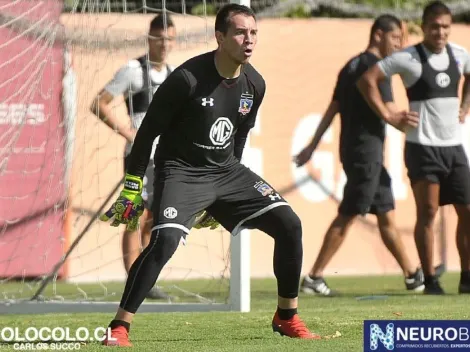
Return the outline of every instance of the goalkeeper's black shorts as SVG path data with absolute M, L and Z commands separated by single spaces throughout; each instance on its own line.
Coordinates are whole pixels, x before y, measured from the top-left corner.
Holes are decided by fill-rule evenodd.
M 143 187 L 142 196 L 144 203 L 145 208 L 151 210 L 154 196 L 154 192 L 153 188 L 154 182 L 154 163 L 152 159 L 150 161 L 143 179 Z M 124 156 L 124 172 L 126 172 L 128 161 L 128 156 Z
M 179 228 L 188 234 L 193 225 L 194 216 L 203 210 L 207 210 L 225 229 L 235 235 L 245 228 L 249 228 L 249 220 L 257 217 L 276 207 L 289 205 L 285 199 L 270 185 L 260 177 L 242 164 L 237 164 L 217 174 L 193 175 L 182 170 L 166 168 L 156 170 L 154 189 L 154 199 L 153 206 L 154 224 L 153 229 L 169 227 Z

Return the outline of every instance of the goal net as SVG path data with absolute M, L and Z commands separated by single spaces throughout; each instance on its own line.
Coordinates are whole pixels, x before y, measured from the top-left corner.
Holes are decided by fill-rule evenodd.
M 174 67 L 193 56 L 215 48 L 213 36 L 214 12 L 227 0 L 215 2 L 180 0 L 0 0 L 0 313 L 35 313 L 51 311 L 114 311 L 123 291 L 126 277 L 121 246 L 124 227 L 115 228 L 96 219 L 115 200 L 122 186 L 125 140 L 90 111 L 90 107 L 99 92 L 118 70 L 130 60 L 145 54 L 148 49 L 148 27 L 153 16 L 160 12 L 171 14 L 177 31 L 177 39 L 168 61 Z M 382 8 L 349 0 L 257 0 L 251 4 L 263 28 L 263 44 L 258 46 L 255 65 L 269 81 L 270 93 L 263 103 L 263 114 L 270 119 L 256 124 L 251 146 L 248 140 L 243 161 L 287 195 L 302 220 L 304 235 L 305 258 L 302 270 L 306 272 L 321 243 L 321 234 L 336 212 L 345 180 L 336 156 L 339 125 L 334 125 L 324 137 L 323 150 L 318 151 L 307 168 L 291 168 L 291 159 L 309 140 L 330 93 L 329 85 L 346 59 L 363 48 L 363 40 L 369 31 L 368 24 L 360 20 L 353 31 L 339 20 L 289 20 L 288 16 L 303 17 L 329 10 L 346 17 L 374 16 L 379 12 L 397 13 L 406 19 L 419 17 L 419 11 L 409 11 L 404 7 Z M 253 246 L 263 249 L 251 257 L 249 232 L 232 238 L 226 231 L 193 230 L 162 272 L 157 285 L 172 298 L 166 301 L 145 301 L 140 311 L 175 310 L 249 310 L 250 276 L 248 268 L 253 259 L 252 276 L 263 277 L 272 275 L 272 240 L 266 236 L 252 236 Z M 355 245 L 346 245 L 336 271 L 346 274 L 391 272 L 397 266 L 387 255 L 378 235 L 375 222 L 365 217 L 352 230 Z M 402 158 L 398 152 L 403 136 L 392 131 L 387 136 L 387 152 L 397 197 L 401 228 L 411 249 L 414 205 L 406 179 Z M 439 260 L 446 262 L 446 243 L 454 240 L 447 228 L 454 225 L 454 218 L 442 216 L 436 224 L 439 235 Z M 130 124 L 123 98 L 119 97 L 112 102 L 112 111 L 122 124 Z M 448 3 L 456 14 L 462 15 L 470 10 L 468 1 L 453 1 Z M 352 267 L 347 256 L 355 257 L 359 243 L 369 255 Z M 290 43 L 288 52 L 279 52 L 278 43 Z M 340 48 L 335 50 L 312 50 L 317 47 Z M 306 45 L 314 36 L 316 45 Z M 285 89 L 286 76 L 290 85 Z
M 118 69 L 131 60 L 147 53 L 149 23 L 158 11 L 171 15 L 177 31 L 175 47 L 169 56 L 169 65 L 177 66 L 192 56 L 214 48 L 212 7 L 205 3 L 167 2 L 145 0 L 53 0 L 0 0 L 0 209 L 0 243 L 2 255 L 0 259 L 0 312 L 27 313 L 71 310 L 114 311 L 123 291 L 126 277 L 121 244 L 124 227 L 114 228 L 96 218 L 115 201 L 122 186 L 125 139 L 102 122 L 90 109 L 93 100 Z M 146 300 L 140 311 L 177 310 L 249 310 L 249 281 L 246 270 L 250 259 L 242 248 L 246 247 L 248 233 L 234 237 L 222 229 L 214 231 L 193 230 L 161 273 L 157 285 L 171 297 L 167 300 L 151 302 Z M 123 97 L 112 101 L 112 110 L 122 124 L 130 124 Z

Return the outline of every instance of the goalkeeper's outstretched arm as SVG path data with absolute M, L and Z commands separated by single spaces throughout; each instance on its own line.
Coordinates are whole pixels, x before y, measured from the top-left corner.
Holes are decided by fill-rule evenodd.
M 157 91 L 153 98 L 152 102 L 136 135 L 129 159 L 129 165 L 126 171 L 124 187 L 119 196 L 108 211 L 100 216 L 101 221 L 107 221 L 111 220 L 111 226 L 118 226 L 121 224 L 126 224 L 128 230 L 133 231 L 137 229 L 139 222 L 139 218 L 143 213 L 144 209 L 142 195 L 143 179 L 148 165 L 152 149 L 153 142 L 158 135 L 164 134 L 173 119 L 177 119 L 181 108 L 187 103 L 191 89 L 182 70 L 174 73 L 167 78 Z

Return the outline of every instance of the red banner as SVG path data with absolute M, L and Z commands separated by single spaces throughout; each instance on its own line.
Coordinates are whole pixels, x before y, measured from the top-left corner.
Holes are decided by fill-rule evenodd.
M 0 10 L 7 23 L 0 24 L 0 254 L 0 277 L 35 277 L 50 272 L 64 252 L 64 228 L 66 189 L 64 177 L 65 173 L 65 135 L 61 102 L 63 67 L 63 45 L 56 40 L 57 30 L 50 30 L 58 27 L 63 1 L 54 0 L 15 2 L 8 0 L 0 0 Z

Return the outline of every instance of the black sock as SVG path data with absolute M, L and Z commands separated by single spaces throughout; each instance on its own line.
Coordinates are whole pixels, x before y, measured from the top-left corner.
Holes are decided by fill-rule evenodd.
M 291 309 L 282 309 L 278 307 L 277 309 L 278 315 L 281 320 L 288 320 L 292 318 L 296 313 L 297 315 L 297 308 Z
M 308 275 L 310 279 L 315 280 L 321 279 L 321 276 L 313 276 L 309 274 L 310 275 Z
M 462 271 L 460 275 L 460 281 L 461 283 L 470 284 L 470 271 Z
M 121 326 L 125 327 L 128 332 L 130 331 L 130 323 L 120 320 L 112 320 L 110 324 L 109 325 L 110 328 L 113 329 L 117 327 Z

